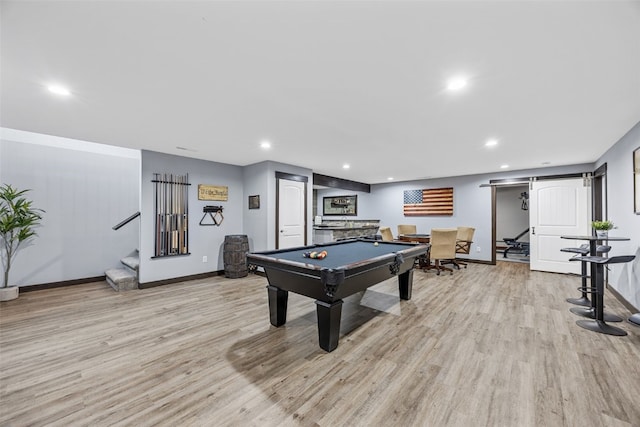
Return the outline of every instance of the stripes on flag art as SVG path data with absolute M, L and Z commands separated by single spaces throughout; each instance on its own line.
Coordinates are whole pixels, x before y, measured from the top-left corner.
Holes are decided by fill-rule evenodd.
M 453 215 L 453 188 L 440 188 L 438 189 L 408 190 L 404 191 L 403 212 L 405 216 L 418 216 L 441 215 Z

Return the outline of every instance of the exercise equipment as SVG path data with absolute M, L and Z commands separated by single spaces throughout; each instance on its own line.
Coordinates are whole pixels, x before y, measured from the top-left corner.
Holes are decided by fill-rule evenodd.
M 503 238 L 503 241 L 509 246 L 504 250 L 503 257 L 506 258 L 509 251 L 514 251 L 522 254 L 529 257 L 530 249 L 530 242 L 522 242 L 518 241 L 520 238 L 529 232 L 529 228 L 528 228 L 514 238 Z

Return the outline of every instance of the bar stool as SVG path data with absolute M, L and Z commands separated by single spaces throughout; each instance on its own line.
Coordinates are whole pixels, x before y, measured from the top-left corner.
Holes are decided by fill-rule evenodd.
M 587 264 L 582 262 L 581 269 L 581 287 L 577 289 L 581 292 L 581 298 L 567 298 L 566 301 L 572 304 L 589 307 L 594 307 L 587 295 L 588 290 L 587 283 L 589 276 L 587 272 Z M 582 244 L 579 248 L 573 247 L 559 249 L 561 252 L 574 253 L 577 255 L 573 258 L 588 255 L 590 251 L 588 242 L 587 244 Z M 611 246 L 599 245 L 596 252 L 600 254 L 609 252 L 611 250 Z
M 595 271 L 596 275 L 595 282 L 595 289 L 592 287 L 592 301 L 595 301 L 595 318 L 592 320 L 579 320 L 576 322 L 579 326 L 592 331 L 615 336 L 626 336 L 627 332 L 619 328 L 606 324 L 606 317 L 603 311 L 604 304 L 603 300 L 604 296 L 604 269 L 606 265 L 629 262 L 635 259 L 635 255 L 627 255 L 625 256 L 616 256 L 608 258 L 597 256 L 586 256 L 574 258 L 570 260 L 576 260 L 584 263 L 589 262 L 595 264 Z M 574 312 L 572 308 L 570 311 Z

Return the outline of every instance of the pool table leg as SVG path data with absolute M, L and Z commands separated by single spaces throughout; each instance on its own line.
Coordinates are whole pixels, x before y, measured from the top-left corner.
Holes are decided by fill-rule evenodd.
M 341 317 L 341 313 L 343 301 L 339 300 L 331 303 L 316 300 L 317 308 L 317 313 L 319 340 L 319 344 L 321 348 L 328 352 L 333 351 L 338 345 Z
M 286 323 L 286 319 L 288 296 L 288 291 L 283 290 L 274 286 L 269 285 L 267 286 L 268 292 L 268 297 L 270 317 L 270 323 L 275 326 L 279 327 Z
M 410 300 L 411 298 L 412 291 L 413 273 L 414 269 L 412 268 L 398 276 L 399 292 L 400 298 L 404 300 Z

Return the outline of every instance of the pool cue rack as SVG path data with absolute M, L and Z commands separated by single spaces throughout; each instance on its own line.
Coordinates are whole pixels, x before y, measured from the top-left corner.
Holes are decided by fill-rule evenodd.
M 222 212 L 224 207 L 220 206 L 204 206 L 203 209 L 204 214 L 202 218 L 199 223 L 199 225 L 204 226 L 220 226 L 224 219 Z M 208 214 L 214 222 L 212 223 L 203 223 Z
M 181 175 L 153 173 L 155 212 L 155 233 L 154 258 L 161 257 L 184 255 L 189 255 L 188 216 L 188 189 L 191 184 L 188 181 L 188 174 Z

